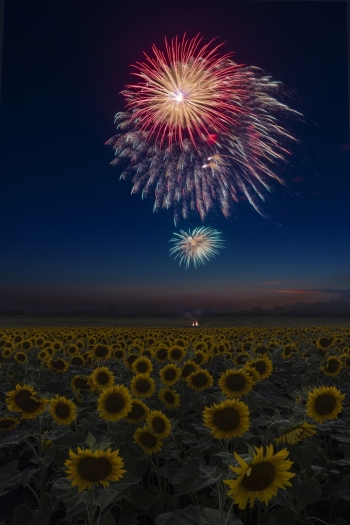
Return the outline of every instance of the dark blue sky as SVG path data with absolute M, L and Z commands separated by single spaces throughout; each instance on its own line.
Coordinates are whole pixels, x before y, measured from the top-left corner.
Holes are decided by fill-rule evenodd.
M 0 259 L 0 306 L 21 307 L 91 306 L 217 308 L 241 308 L 291 303 L 350 299 L 350 205 L 350 151 L 349 147 L 346 22 L 346 4 L 341 2 L 149 2 L 41 0 L 25 1 L 6 2 L 0 125 L 1 220 Z M 153 202 L 131 194 L 131 182 L 119 181 L 120 170 L 109 165 L 114 152 L 103 144 L 115 133 L 114 115 L 124 107 L 123 97 L 119 93 L 132 79 L 130 65 L 143 59 L 143 52 L 150 52 L 152 44 L 163 47 L 164 40 L 186 32 L 190 38 L 200 32 L 205 40 L 225 41 L 224 52 L 234 51 L 236 62 L 258 66 L 275 79 L 282 81 L 289 94 L 288 104 L 305 115 L 304 122 L 288 120 L 288 127 L 300 141 L 288 163 L 276 171 L 286 180 L 288 188 L 276 184 L 264 204 L 264 209 L 272 218 L 266 221 L 246 202 L 241 200 L 230 220 L 213 213 L 203 224 L 219 229 L 227 244 L 221 254 L 201 268 L 187 270 L 169 257 L 169 241 L 176 229 L 171 211 L 152 212 Z M 203 225 L 192 219 L 177 226 L 184 229 Z

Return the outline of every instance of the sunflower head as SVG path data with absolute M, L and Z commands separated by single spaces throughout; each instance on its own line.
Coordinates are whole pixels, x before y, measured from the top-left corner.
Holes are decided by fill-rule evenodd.
M 91 377 L 91 382 L 94 388 L 102 390 L 103 389 L 110 387 L 114 384 L 114 376 L 112 372 L 106 367 L 97 367 L 92 373 L 90 377 Z
M 72 480 L 72 486 L 78 486 L 78 493 L 85 489 L 90 489 L 95 485 L 100 484 L 105 488 L 109 486 L 110 482 L 117 481 L 122 478 L 126 471 L 121 467 L 124 467 L 124 461 L 119 455 L 119 450 L 112 452 L 111 448 L 105 450 L 95 450 L 94 452 L 89 449 L 81 449 L 79 446 L 76 454 L 71 449 L 69 452 L 70 459 L 65 461 L 66 470 L 68 479 Z
M 234 454 L 239 466 L 234 467 L 228 466 L 238 477 L 233 480 L 224 480 L 223 482 L 228 485 L 230 489 L 228 493 L 241 510 L 245 509 L 249 500 L 250 507 L 253 507 L 256 498 L 267 505 L 270 499 L 277 494 L 279 488 L 285 489 L 286 486 L 291 486 L 289 480 L 296 475 L 289 471 L 293 463 L 287 459 L 289 453 L 287 449 L 282 449 L 274 455 L 273 445 L 266 446 L 266 454 L 264 457 L 264 447 L 254 447 L 256 452 L 252 460 L 248 463 L 241 458 L 235 451 Z
M 343 363 L 341 359 L 335 356 L 329 356 L 324 366 L 323 365 L 320 369 L 325 375 L 332 376 L 338 375 L 343 366 Z
M 105 420 L 115 422 L 125 417 L 130 411 L 132 407 L 132 399 L 128 390 L 122 385 L 113 385 L 115 386 L 103 389 L 99 397 L 97 407 L 101 417 Z
M 77 411 L 77 407 L 73 402 L 62 396 L 57 395 L 56 397 L 51 400 L 50 404 L 49 411 L 55 422 L 59 424 L 68 425 L 76 419 Z
M 23 364 L 27 362 L 28 358 L 28 356 L 25 352 L 21 351 L 19 352 L 17 352 L 14 357 L 17 362 L 21 364 Z
M 12 391 L 7 393 L 6 400 L 7 406 L 10 411 L 15 412 L 20 412 L 22 416 L 22 419 L 33 419 L 45 411 L 48 401 L 47 399 L 43 399 L 37 398 L 34 389 L 29 385 L 23 385 L 17 384 L 16 389 Z
M 181 368 L 174 364 L 168 364 L 160 370 L 159 374 L 162 382 L 165 385 L 170 386 L 176 383 L 179 379 L 181 375 Z
M 8 417 L 4 417 L 0 418 L 0 432 L 13 430 L 20 424 L 20 420 L 18 418 Z
M 177 345 L 175 344 L 169 349 L 168 356 L 171 361 L 176 362 L 180 362 L 185 356 L 185 351 L 184 346 Z
M 161 437 L 150 430 L 146 424 L 144 427 L 137 429 L 133 436 L 134 440 L 143 450 L 146 454 L 151 455 L 161 450 L 163 443 Z
M 219 439 L 229 439 L 243 435 L 249 428 L 249 411 L 247 405 L 239 400 L 231 399 L 215 404 L 211 407 L 205 407 L 203 414 L 204 425 L 211 430 L 213 436 Z
M 155 390 L 155 383 L 153 379 L 147 374 L 136 374 L 131 381 L 131 388 L 132 394 L 136 397 L 151 397 Z
M 248 373 L 242 369 L 236 370 L 230 370 L 230 369 L 221 375 L 219 382 L 219 385 L 224 395 L 228 397 L 238 397 L 248 394 L 253 387 L 254 382 Z
M 342 404 L 345 394 L 342 394 L 336 387 L 332 386 L 327 387 L 325 386 L 314 389 L 308 393 L 308 399 L 306 407 L 307 414 L 316 421 L 320 423 L 327 419 L 336 419 L 343 408 Z
M 189 387 L 198 392 L 200 392 L 206 389 L 211 387 L 213 384 L 213 378 L 207 370 L 203 369 L 199 369 L 191 374 L 187 377 L 187 383 Z
M 169 436 L 171 432 L 171 425 L 170 421 L 165 414 L 158 410 L 152 410 L 149 414 L 146 420 L 146 423 L 151 431 L 156 434 L 162 438 L 165 438 Z
M 133 372 L 137 374 L 150 374 L 153 368 L 153 366 L 151 360 L 147 357 L 143 355 L 139 357 L 133 362 L 131 367 Z
M 170 389 L 171 388 L 164 388 L 159 392 L 158 396 L 166 407 L 167 408 L 171 410 L 173 410 L 179 407 L 180 405 L 180 394 L 175 391 Z
M 147 405 L 139 399 L 132 399 L 132 403 L 131 408 L 127 415 L 126 414 L 125 419 L 131 423 L 137 423 L 144 420 L 148 417 L 150 411 Z

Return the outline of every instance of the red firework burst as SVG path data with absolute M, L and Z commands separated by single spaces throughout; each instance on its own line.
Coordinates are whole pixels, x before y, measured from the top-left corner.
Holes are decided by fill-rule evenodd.
M 165 40 L 165 53 L 152 46 L 153 58 L 145 54 L 147 61 L 134 65 L 138 72 L 133 74 L 143 79 L 137 84 L 128 85 L 122 93 L 125 97 L 127 109 L 131 110 L 132 115 L 131 119 L 141 131 L 147 132 L 147 136 L 161 145 L 167 137 L 170 145 L 175 141 L 182 145 L 184 138 L 188 135 L 195 148 L 199 138 L 204 141 L 218 133 L 226 133 L 235 125 L 237 114 L 242 112 L 242 79 L 240 73 L 241 67 L 230 60 L 231 54 L 219 55 L 218 50 L 222 44 L 210 49 L 213 40 L 201 47 L 201 39 L 198 35 L 192 39 L 186 40 L 185 35 L 180 42 L 177 37 L 169 43 Z

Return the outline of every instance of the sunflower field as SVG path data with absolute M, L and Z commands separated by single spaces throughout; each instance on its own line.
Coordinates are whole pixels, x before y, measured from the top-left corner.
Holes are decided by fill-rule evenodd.
M 300 328 L 90 328 L 3 328 L 0 332 L 0 525 L 318 525 L 350 525 L 350 329 L 346 327 L 311 326 Z

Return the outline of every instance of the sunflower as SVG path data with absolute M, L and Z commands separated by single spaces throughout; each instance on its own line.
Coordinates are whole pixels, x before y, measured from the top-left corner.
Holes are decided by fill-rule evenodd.
M 41 361 L 46 360 L 49 356 L 50 354 L 48 353 L 46 349 L 42 350 L 40 350 L 40 351 L 37 355 L 38 359 Z
M 155 383 L 153 379 L 146 374 L 136 374 L 131 381 L 131 385 L 130 387 L 132 392 L 135 397 L 150 397 L 154 393 L 155 389 Z
M 126 471 L 121 468 L 124 466 L 124 461 L 119 455 L 119 450 L 112 452 L 110 447 L 106 450 L 96 450 L 93 452 L 89 449 L 82 449 L 78 447 L 76 455 L 71 449 L 69 452 L 70 459 L 64 461 L 67 468 L 68 479 L 72 479 L 72 486 L 78 486 L 78 493 L 87 488 L 90 489 L 95 485 L 100 484 L 105 488 L 109 486 L 109 482 L 117 481 L 123 476 Z
M 125 366 L 130 370 L 132 370 L 132 366 L 134 362 L 138 359 L 138 355 L 134 354 L 127 355 L 129 356 L 124 357 L 123 361 Z
M 320 370 L 326 375 L 330 376 L 334 376 L 338 374 L 343 366 L 343 364 L 342 360 L 335 356 L 332 356 L 327 359 L 326 364 L 322 367 L 320 367 Z
M 206 352 L 202 350 L 197 350 L 194 355 L 192 359 L 197 365 L 200 365 L 206 363 L 208 359 L 208 356 Z
M 65 372 L 68 368 L 69 366 L 68 362 L 60 358 L 52 358 L 47 361 L 47 363 L 49 368 L 56 373 L 61 373 Z
M 105 389 L 103 389 L 98 399 L 97 409 L 98 409 L 100 417 L 108 421 L 114 422 L 123 418 L 129 413 L 132 407 L 132 399 L 128 390 L 122 385 L 115 385 Z
M 91 357 L 95 358 L 95 360 L 109 359 L 113 350 L 108 345 L 100 344 L 96 344 L 93 348 L 90 353 Z
M 180 377 L 182 372 L 180 368 L 174 364 L 169 364 L 162 368 L 159 373 L 161 380 L 164 385 L 170 386 L 174 384 L 178 381 Z
M 165 362 L 168 358 L 168 351 L 169 351 L 168 347 L 164 345 L 165 346 L 158 346 L 158 347 L 154 352 L 154 358 L 159 362 Z
M 321 350 L 326 350 L 333 346 L 335 342 L 335 339 L 333 335 L 328 335 L 330 336 L 323 336 L 318 339 L 316 343 L 317 348 L 318 348 Z
M 284 431 L 280 437 L 274 440 L 278 444 L 284 443 L 293 445 L 304 439 L 313 435 L 316 433 L 315 426 L 306 422 L 294 426 Z
M 253 388 L 254 382 L 250 376 L 247 371 L 241 370 L 228 370 L 222 374 L 220 378 L 218 383 L 223 393 L 227 397 L 239 397 L 246 394 Z
M 115 348 L 113 352 L 113 357 L 118 361 L 124 359 L 125 355 L 125 350 L 122 348 Z
M 175 391 L 168 388 L 164 388 L 159 392 L 158 396 L 167 408 L 171 410 L 178 408 L 180 405 L 180 394 Z
M 146 420 L 146 423 L 151 431 L 156 434 L 162 438 L 165 438 L 169 436 L 171 432 L 171 425 L 170 421 L 165 414 L 158 410 L 152 410 L 149 414 Z
M 151 432 L 146 424 L 144 427 L 137 429 L 133 436 L 134 440 L 143 450 L 146 454 L 151 455 L 161 450 L 163 443 L 160 436 Z
M 8 409 L 12 412 L 20 412 L 23 419 L 33 419 L 45 411 L 47 403 L 47 399 L 39 399 L 35 397 L 36 393 L 33 388 L 29 385 L 23 385 L 17 384 L 16 389 L 7 393 L 6 397 L 6 401 Z
M 132 403 L 130 411 L 128 413 L 125 417 L 125 419 L 131 423 L 137 423 L 144 420 L 149 414 L 149 409 L 147 405 L 145 403 L 138 399 L 132 399 Z
M 21 351 L 15 354 L 14 358 L 17 362 L 22 364 L 26 362 L 28 360 L 28 356 L 25 352 L 21 352 Z
M 3 431 L 10 431 L 14 429 L 18 426 L 20 422 L 18 418 L 8 417 L 2 417 L 4 418 L 0 418 L 0 432 Z
M 31 350 L 33 346 L 33 342 L 32 341 L 28 339 L 29 340 L 23 340 L 19 345 L 22 350 L 27 351 Z
M 153 368 L 153 366 L 151 360 L 147 357 L 143 355 L 143 356 L 138 357 L 132 364 L 132 371 L 137 374 L 150 374 Z
M 327 419 L 336 419 L 338 415 L 342 410 L 342 402 L 345 396 L 338 389 L 333 386 L 325 387 L 327 386 L 321 386 L 323 387 L 316 388 L 308 393 L 308 400 L 306 406 L 307 414 L 316 421 L 320 423 Z
M 55 422 L 59 424 L 68 425 L 76 419 L 77 411 L 77 407 L 73 402 L 62 396 L 57 395 L 56 397 L 51 400 L 50 404 L 49 411 Z
M 234 363 L 239 366 L 244 365 L 248 361 L 250 356 L 249 355 L 247 352 L 241 352 L 241 353 L 237 355 L 238 356 L 234 358 Z
M 75 366 L 83 366 L 85 363 L 85 361 L 83 357 L 79 354 L 76 354 L 72 356 L 70 360 L 70 365 Z
M 168 355 L 169 359 L 174 362 L 179 362 L 184 358 L 186 353 L 184 347 L 179 345 L 173 345 L 169 350 Z
M 111 387 L 114 383 L 114 376 L 112 372 L 106 367 L 99 367 L 94 370 L 90 376 L 92 385 L 97 389 L 103 389 Z
M 213 385 L 213 378 L 207 370 L 203 369 L 199 369 L 199 370 L 189 375 L 187 379 L 187 383 L 189 387 L 199 392 L 203 391 L 204 389 L 209 388 Z
M 221 439 L 229 439 L 243 435 L 249 428 L 250 424 L 249 419 L 249 411 L 247 405 L 241 401 L 234 399 L 230 399 L 217 404 L 215 404 L 211 407 L 205 407 L 203 414 L 204 425 L 210 429 L 214 437 Z
M 71 388 L 75 391 L 79 392 L 81 390 L 91 390 L 92 387 L 90 379 L 90 376 L 86 375 L 75 375 L 72 379 L 70 385 L 71 383 Z
M 249 366 L 256 369 L 256 370 L 259 374 L 259 379 L 261 380 L 266 378 L 269 377 L 272 372 L 273 368 L 272 362 L 271 361 L 267 356 L 264 355 L 256 359 L 250 361 L 246 364 Z
M 11 357 L 12 353 L 13 353 L 12 349 L 8 348 L 4 348 L 2 351 L 2 357 L 7 358 Z
M 289 471 L 293 463 L 287 459 L 289 453 L 286 447 L 274 455 L 273 445 L 266 446 L 266 454 L 263 458 L 263 453 L 264 447 L 254 447 L 256 453 L 249 463 L 245 461 L 234 451 L 234 455 L 240 466 L 236 467 L 228 466 L 232 471 L 238 474 L 238 478 L 234 480 L 223 480 L 225 484 L 229 485 L 230 489 L 228 493 L 241 510 L 245 509 L 249 500 L 250 506 L 252 507 L 256 498 L 267 505 L 269 500 L 276 496 L 279 488 L 285 489 L 286 486 L 292 486 L 289 480 L 296 475 Z
M 198 371 L 200 367 L 193 360 L 189 360 L 185 362 L 184 361 L 181 374 L 181 378 L 183 379 L 187 379 L 188 376 L 194 372 Z

